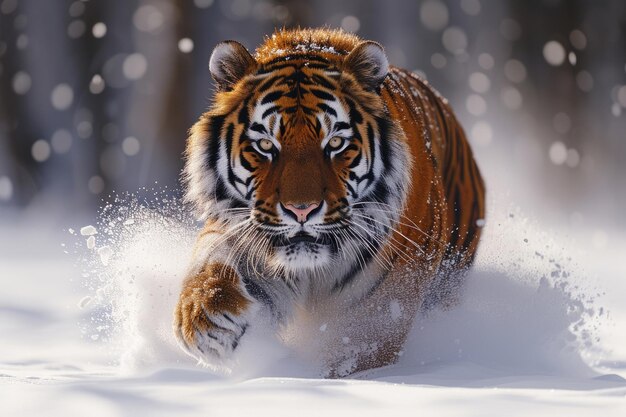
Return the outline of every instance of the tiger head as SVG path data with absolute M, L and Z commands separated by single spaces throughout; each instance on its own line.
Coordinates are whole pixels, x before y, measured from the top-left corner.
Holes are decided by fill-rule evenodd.
M 218 89 L 212 107 L 190 130 L 184 175 L 187 184 L 187 199 L 196 205 L 202 216 L 228 224 L 240 246 L 232 250 L 250 249 L 262 252 L 269 264 L 291 271 L 328 268 L 334 263 L 350 257 L 356 262 L 372 258 L 394 225 L 406 192 L 408 159 L 404 148 L 401 129 L 388 116 L 381 94 L 381 87 L 388 72 L 388 61 L 381 45 L 340 32 L 334 33 L 337 39 L 317 38 L 308 32 L 306 40 L 295 30 L 272 37 L 258 50 L 255 58 L 239 43 L 230 40 L 217 45 L 212 54 L 209 67 Z

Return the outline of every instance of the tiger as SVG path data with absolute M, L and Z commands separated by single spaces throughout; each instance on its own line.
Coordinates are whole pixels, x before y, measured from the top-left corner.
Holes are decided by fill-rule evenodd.
M 433 305 L 453 305 L 465 272 L 473 262 L 485 219 L 485 187 L 469 143 L 448 102 L 420 76 L 389 64 L 383 46 L 339 29 L 283 29 L 266 38 L 253 55 L 241 44 L 231 40 L 217 44 L 211 55 L 208 68 L 217 88 L 210 107 L 189 130 L 182 177 L 188 202 L 203 223 L 174 313 L 174 332 L 180 347 L 200 364 L 218 368 L 231 366 L 238 348 L 252 329 L 274 333 L 285 343 L 314 353 L 323 364 L 322 376 L 337 377 L 396 363 L 416 315 Z

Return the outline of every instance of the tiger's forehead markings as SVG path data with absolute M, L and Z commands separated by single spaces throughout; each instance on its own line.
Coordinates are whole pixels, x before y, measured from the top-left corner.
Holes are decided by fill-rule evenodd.
M 349 120 L 348 115 L 336 96 L 330 92 L 338 89 L 336 82 L 340 74 L 336 67 L 323 58 L 315 56 L 308 56 L 304 60 L 302 56 L 298 56 L 291 60 L 282 59 L 267 64 L 258 71 L 265 79 L 259 86 L 256 92 L 255 106 L 253 110 L 252 125 L 258 126 L 262 125 L 267 127 L 266 131 L 274 132 L 278 121 L 283 126 L 300 126 L 314 133 L 316 137 L 328 135 L 332 132 L 344 129 Z M 276 113 L 282 116 L 278 120 L 274 119 L 271 128 L 268 118 Z M 344 125 L 333 127 L 333 121 Z

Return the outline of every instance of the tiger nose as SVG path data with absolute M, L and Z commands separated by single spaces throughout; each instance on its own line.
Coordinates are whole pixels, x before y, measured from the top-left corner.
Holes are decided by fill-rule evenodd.
M 296 220 L 300 223 L 305 223 L 310 213 L 320 206 L 320 203 L 305 203 L 293 204 L 291 203 L 284 205 L 281 203 L 282 208 L 287 212 L 295 216 Z

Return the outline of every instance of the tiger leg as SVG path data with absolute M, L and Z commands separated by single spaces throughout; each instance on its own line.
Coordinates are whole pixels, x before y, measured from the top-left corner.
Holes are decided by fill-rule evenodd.
M 394 265 L 391 270 L 382 273 L 382 283 L 342 315 L 342 330 L 331 347 L 330 359 L 326 376 L 335 378 L 347 376 L 361 371 L 383 367 L 395 363 L 402 354 L 406 340 L 423 299 L 423 285 L 429 278 L 428 274 L 417 278 L 415 273 L 407 274 L 404 265 Z
M 258 310 L 258 303 L 247 292 L 241 278 L 233 268 L 222 263 L 216 262 L 206 264 L 203 268 L 189 276 L 184 283 L 174 315 L 174 330 L 179 343 L 187 353 L 203 364 L 221 364 L 230 357 L 237 347 Z

